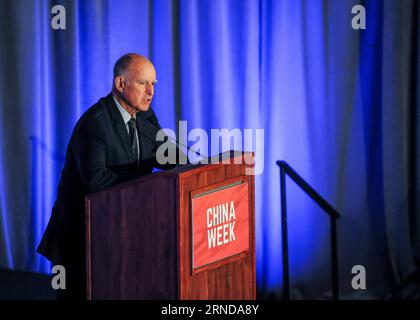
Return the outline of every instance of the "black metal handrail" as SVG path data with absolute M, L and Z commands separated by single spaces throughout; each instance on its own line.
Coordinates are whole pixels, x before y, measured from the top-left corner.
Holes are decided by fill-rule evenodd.
M 282 239 L 283 263 L 283 284 L 284 288 L 283 299 L 290 300 L 289 262 L 288 251 L 287 228 L 286 192 L 286 187 L 285 180 L 286 174 L 313 200 L 330 216 L 331 255 L 332 288 L 332 297 L 335 301 L 339 299 L 338 268 L 337 239 L 337 226 L 336 221 L 341 215 L 320 195 L 285 161 L 277 161 L 276 163 L 280 168 L 281 200 Z

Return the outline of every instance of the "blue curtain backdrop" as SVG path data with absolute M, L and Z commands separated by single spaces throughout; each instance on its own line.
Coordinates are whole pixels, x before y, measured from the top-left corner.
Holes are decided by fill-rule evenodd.
M 278 293 L 282 286 L 279 171 L 275 164 L 276 160 L 286 160 L 342 214 L 338 228 L 340 289 L 343 297 L 361 296 L 351 286 L 353 265 L 365 265 L 367 274 L 367 289 L 361 295 L 381 297 L 415 268 L 415 259 L 420 257 L 420 207 L 417 199 L 420 195 L 418 162 L 420 149 L 419 124 L 419 37 L 420 9 L 417 1 L 293 0 L 91 0 L 80 1 L 0 0 L 0 267 L 49 273 L 49 262 L 35 252 L 50 216 L 67 144 L 74 125 L 83 112 L 111 89 L 113 64 L 123 53 L 136 52 L 148 56 L 156 66 L 159 81 L 153 106 L 163 127 L 177 129 L 178 120 L 188 120 L 188 129 L 203 128 L 210 134 L 212 128 L 265 129 L 263 172 L 256 180 L 257 283 L 266 292 Z M 288 179 L 287 189 L 292 297 L 314 298 L 327 297 L 330 286 L 328 218 Z M 360 3 L 366 7 L 366 30 L 353 30 L 351 7 Z M 53 30 L 51 8 L 58 3 L 66 8 L 66 30 Z

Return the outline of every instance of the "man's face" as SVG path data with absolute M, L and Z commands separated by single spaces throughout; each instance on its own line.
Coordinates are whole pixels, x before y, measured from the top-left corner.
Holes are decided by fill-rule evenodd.
M 144 59 L 135 58 L 130 64 L 125 73 L 121 96 L 123 99 L 129 106 L 137 111 L 146 111 L 149 109 L 154 93 L 154 86 L 156 82 L 156 73 L 155 69 L 151 63 Z

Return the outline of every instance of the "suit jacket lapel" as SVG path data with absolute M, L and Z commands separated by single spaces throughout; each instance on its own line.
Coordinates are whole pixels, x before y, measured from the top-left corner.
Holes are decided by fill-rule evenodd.
M 147 112 L 139 111 L 137 114 L 137 128 L 139 136 L 139 141 L 143 141 L 144 142 L 140 144 L 140 148 L 142 152 L 143 151 L 143 156 L 148 156 L 144 154 L 144 149 L 142 150 L 142 146 L 143 147 L 147 144 L 156 145 L 156 136 L 157 132 L 159 129 L 148 120 L 147 120 L 151 113 L 151 112 L 150 108 Z
M 126 154 L 129 162 L 135 161 L 134 156 L 131 146 L 130 139 L 127 130 L 122 117 L 113 99 L 112 93 L 107 96 L 107 103 L 109 111 L 110 112 L 114 128 L 117 133 L 119 137 Z
M 153 138 L 149 136 L 150 134 L 147 129 L 148 124 L 146 120 L 144 118 L 144 112 L 139 111 L 136 116 L 136 121 L 139 139 L 140 149 L 140 158 L 141 160 L 143 155 L 145 157 L 143 147 L 144 149 L 145 144 L 149 143 L 149 141 L 145 141 L 145 140 L 149 140 Z

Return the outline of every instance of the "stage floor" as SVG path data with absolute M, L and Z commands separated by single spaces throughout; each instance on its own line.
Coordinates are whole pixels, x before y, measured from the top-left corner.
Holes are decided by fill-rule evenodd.
M 56 291 L 51 286 L 51 277 L 47 275 L 43 274 L 11 270 L 0 268 L 0 300 L 56 300 Z

